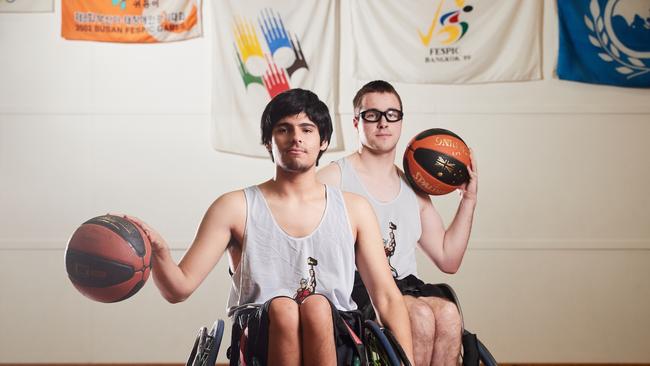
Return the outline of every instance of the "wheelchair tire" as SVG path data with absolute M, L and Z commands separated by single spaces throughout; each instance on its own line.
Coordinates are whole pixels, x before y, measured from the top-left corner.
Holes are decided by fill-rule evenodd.
M 478 349 L 481 362 L 486 366 L 498 366 L 498 363 L 489 351 L 485 346 L 479 339 L 478 342 Z
M 366 320 L 363 324 L 363 340 L 366 348 L 368 364 L 374 366 L 401 366 L 400 360 L 391 343 L 377 323 L 371 320 Z
M 210 344 L 209 351 L 204 364 L 200 366 L 215 366 L 224 331 L 224 320 L 218 319 L 213 325 L 212 329 L 209 333 L 210 339 Z
M 385 335 L 391 344 L 391 345 L 397 354 L 401 361 L 404 366 L 411 366 L 410 362 L 407 357 L 403 349 L 393 334 L 390 330 L 386 328 L 382 328 L 383 331 Z
M 215 366 L 224 331 L 224 320 L 218 319 L 214 324 L 211 330 L 208 332 L 206 327 L 201 327 L 195 341 L 189 357 L 186 366 Z
M 189 357 L 186 363 L 186 366 L 193 366 L 198 356 L 202 353 L 203 344 L 203 339 L 207 331 L 206 327 L 201 327 L 195 340 Z

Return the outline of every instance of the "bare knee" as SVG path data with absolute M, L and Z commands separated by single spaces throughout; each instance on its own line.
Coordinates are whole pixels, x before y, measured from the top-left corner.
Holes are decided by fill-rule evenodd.
M 453 302 L 446 301 L 437 307 L 434 314 L 435 316 L 439 336 L 443 336 L 447 338 L 460 341 L 462 330 L 462 320 L 457 307 Z
M 293 299 L 285 297 L 280 297 L 272 300 L 269 306 L 268 311 L 270 326 L 274 328 L 276 331 L 283 332 L 297 333 L 299 329 L 299 311 L 298 304 Z
M 323 326 L 332 323 L 332 311 L 331 306 L 327 298 L 321 295 L 310 295 L 299 305 L 300 323 L 304 326 Z
M 417 300 L 411 301 L 407 305 L 413 337 L 421 339 L 425 341 L 432 341 L 436 330 L 436 326 L 434 314 L 429 305 L 422 301 L 415 299 Z

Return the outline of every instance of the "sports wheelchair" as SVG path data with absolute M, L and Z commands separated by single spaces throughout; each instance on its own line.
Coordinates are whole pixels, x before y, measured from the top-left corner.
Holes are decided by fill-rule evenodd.
M 479 340 L 477 336 L 466 329 L 464 325 L 464 319 L 460 303 L 456 294 L 452 287 L 444 283 L 434 285 L 441 289 L 448 299 L 450 299 L 456 306 L 459 312 L 461 320 L 462 338 L 462 354 L 461 354 L 463 366 L 477 366 L 481 363 L 486 366 L 498 366 L 497 362 L 484 344 Z
M 363 324 L 363 328 L 361 337 L 357 336 L 348 325 L 348 329 L 358 349 L 362 352 L 362 356 L 352 359 L 349 366 L 411 366 L 402 348 L 389 330 L 381 327 L 375 322 L 371 320 L 366 320 Z M 200 328 L 185 366 L 215 366 L 224 332 L 224 320 L 217 319 L 210 330 L 205 327 Z
M 346 324 L 347 330 L 361 356 L 351 360 L 350 365 L 355 366 L 411 366 L 403 350 L 390 330 L 382 327 L 373 320 L 367 320 L 363 323 L 360 336 Z M 446 284 L 437 285 L 442 290 L 448 299 L 452 300 L 457 307 L 461 318 L 462 338 L 462 366 L 477 366 L 481 363 L 485 366 L 498 366 L 497 362 L 482 342 L 472 333 L 465 329 L 462 310 L 457 296 L 452 287 Z M 224 331 L 224 320 L 218 319 L 214 323 L 212 328 L 208 331 L 206 327 L 201 327 L 195 341 L 188 360 L 185 366 L 214 366 L 216 361 Z

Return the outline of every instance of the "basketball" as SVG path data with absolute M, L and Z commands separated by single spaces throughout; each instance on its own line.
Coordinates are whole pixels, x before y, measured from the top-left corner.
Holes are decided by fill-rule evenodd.
M 93 218 L 83 223 L 73 234 L 68 243 L 65 254 L 65 260 L 66 270 L 73 285 L 84 295 L 93 300 L 106 303 L 122 301 L 132 296 L 139 291 L 148 279 L 151 269 L 151 246 L 147 237 L 137 225 L 122 217 L 111 215 L 105 215 Z
M 468 166 L 470 165 L 470 151 L 464 141 L 457 135 L 450 131 L 439 128 L 426 130 L 418 134 L 409 142 L 403 158 L 403 167 L 407 178 L 414 187 L 430 195 L 443 195 L 453 191 L 469 180 Z

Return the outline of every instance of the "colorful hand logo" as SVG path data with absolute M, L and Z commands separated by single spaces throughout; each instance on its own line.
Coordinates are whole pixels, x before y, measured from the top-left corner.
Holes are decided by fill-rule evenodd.
M 267 62 L 268 66 L 267 70 L 263 76 L 263 81 L 266 88 L 271 98 L 272 98 L 284 91 L 288 90 L 290 88 L 284 69 L 279 69 L 267 56 Z
M 291 40 L 291 45 L 294 52 L 295 58 L 293 64 L 287 68 L 287 72 L 290 78 L 294 73 L 301 68 L 309 69 L 304 56 L 299 40 L 294 36 Z M 293 40 L 293 39 L 295 39 L 295 44 Z
M 292 48 L 285 28 L 279 13 L 276 19 L 270 9 L 266 9 L 266 11 L 262 11 L 262 17 L 259 21 L 259 24 L 272 56 L 278 48 L 279 49 L 283 47 Z
M 262 78 L 258 76 L 252 75 L 248 70 L 242 60 L 238 52 L 235 52 L 238 64 L 238 68 L 246 89 L 247 89 L 250 84 L 258 83 L 264 85 Z
M 263 58 L 264 56 L 259 40 L 255 31 L 255 29 L 251 23 L 242 19 L 240 19 L 235 21 L 233 29 L 236 45 L 242 60 L 245 64 L 249 57 L 256 56 Z
M 252 22 L 241 18 L 236 18 L 233 23 L 233 29 L 237 67 L 246 89 L 252 84 L 258 83 L 264 85 L 271 98 L 284 91 L 290 89 L 290 78 L 298 70 L 303 68 L 309 70 L 301 45 L 296 35 L 290 36 L 279 13 L 269 9 L 265 9 L 260 12 L 258 20 L 260 29 L 256 30 Z M 268 48 L 263 49 L 257 36 L 257 30 L 262 32 Z

